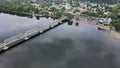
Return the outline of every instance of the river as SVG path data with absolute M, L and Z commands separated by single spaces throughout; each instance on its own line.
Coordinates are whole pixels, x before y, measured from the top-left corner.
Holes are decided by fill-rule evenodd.
M 66 22 L 66 23 L 63 24 L 45 33 L 38 36 L 15 47 L 0 55 L 0 68 L 120 68 L 120 40 L 115 39 L 99 31 L 98 30 L 96 27 L 88 25 L 82 24 L 78 24 Z M 0 41 L 1 41 L 12 36 L 30 29 L 33 28 L 39 24 L 43 25 L 42 24 L 51 22 L 55 21 L 51 18 L 45 18 L 43 17 L 38 20 L 34 17 L 33 18 L 21 17 L 19 16 L 2 13 L 0 13 Z

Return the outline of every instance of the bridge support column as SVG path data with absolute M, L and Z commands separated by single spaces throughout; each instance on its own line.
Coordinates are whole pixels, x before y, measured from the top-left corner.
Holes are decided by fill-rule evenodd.
M 62 21 L 58 22 L 60 24 L 63 22 L 60 22 Z
M 50 28 L 53 28 L 54 26 L 55 25 L 50 25 Z
M 7 50 L 9 47 L 8 48 L 5 44 L 3 47 L 3 50 Z
M 24 38 L 24 40 L 28 40 L 29 39 L 26 35 Z
M 42 33 L 43 33 L 43 30 L 40 29 L 39 32 Z
M 0 47 L 1 48 L 4 50 L 7 50 L 9 47 L 4 44 L 1 44 Z

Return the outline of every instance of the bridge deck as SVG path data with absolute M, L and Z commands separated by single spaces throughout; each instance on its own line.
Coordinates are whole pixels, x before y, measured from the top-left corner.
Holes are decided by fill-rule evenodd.
M 52 28 L 60 23 L 62 23 L 63 20 L 67 19 L 67 17 L 62 17 L 64 18 L 59 19 L 54 22 L 47 24 L 41 25 L 43 26 L 39 25 L 36 27 L 23 33 L 20 33 L 15 36 L 9 38 L 4 40 L 1 44 L 0 42 L 0 49 L 4 50 L 8 49 L 10 44 L 14 43 L 22 39 L 23 40 L 28 40 L 30 35 L 38 33 L 40 33 L 44 32 L 44 31 Z

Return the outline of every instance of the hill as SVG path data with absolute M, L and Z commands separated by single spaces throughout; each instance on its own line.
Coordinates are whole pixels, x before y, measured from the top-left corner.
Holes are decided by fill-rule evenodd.
M 88 1 L 98 3 L 105 3 L 112 4 L 119 3 L 120 1 L 120 0 L 67 0 L 70 1 L 78 1 L 76 2 L 81 1 Z M 33 1 L 40 2 L 45 1 L 49 2 L 47 1 L 65 1 L 63 0 L 0 0 L 0 2 L 9 1 L 16 1 L 20 2 Z

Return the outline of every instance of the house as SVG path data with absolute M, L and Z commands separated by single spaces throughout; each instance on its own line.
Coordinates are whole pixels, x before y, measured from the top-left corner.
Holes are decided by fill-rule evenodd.
M 93 7 L 97 6 L 97 3 L 91 3 L 89 4 Z
M 36 7 L 37 9 L 40 5 L 36 3 L 32 3 L 31 5 Z
M 102 14 L 106 15 L 110 15 L 111 12 L 107 11 L 109 12 L 105 12 Z
M 112 20 L 111 18 L 101 18 L 100 20 L 99 18 L 99 23 L 104 25 L 107 26 L 109 25 Z
M 87 7 L 87 4 L 85 3 L 80 3 L 80 8 L 84 8 L 83 9 Z
M 61 5 L 62 8 L 65 8 L 65 10 L 70 10 L 72 8 L 70 4 L 68 3 L 64 4 L 66 5 Z

